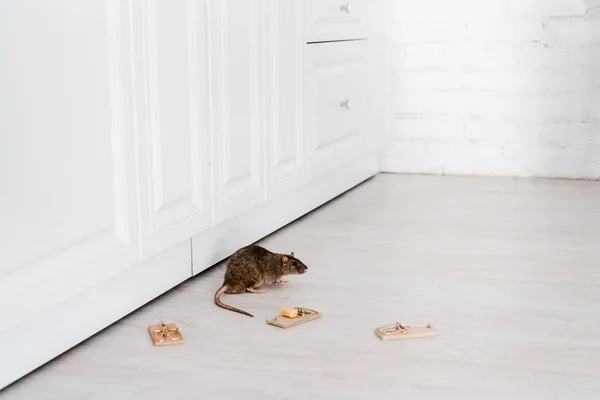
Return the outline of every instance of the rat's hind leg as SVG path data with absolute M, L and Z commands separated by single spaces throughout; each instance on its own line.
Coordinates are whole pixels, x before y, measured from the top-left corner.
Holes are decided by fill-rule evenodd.
M 266 293 L 267 290 L 265 289 L 256 289 L 252 287 L 248 287 L 247 290 L 249 292 L 257 294 L 261 294 Z
M 243 285 L 235 284 L 227 284 L 225 293 L 230 294 L 238 294 L 243 293 L 245 292 L 245 288 Z
M 256 273 L 251 276 L 249 276 L 249 279 L 245 282 L 246 290 L 251 293 L 259 294 L 266 293 L 266 289 L 259 289 L 259 287 L 265 283 L 264 278 L 263 280 L 259 273 Z

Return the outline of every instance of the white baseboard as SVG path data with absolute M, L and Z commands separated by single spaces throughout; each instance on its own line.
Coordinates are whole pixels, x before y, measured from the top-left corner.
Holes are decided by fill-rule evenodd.
M 190 241 L 187 240 L 135 266 L 105 282 L 11 329 L 0 334 L 0 354 L 4 361 L 0 363 L 0 389 L 8 385 L 78 344 L 155 298 L 189 278 L 191 274 L 190 259 Z
M 198 235 L 189 240 L 179 244 L 137 265 L 101 284 L 79 295 L 0 334 L 0 353 L 4 362 L 0 363 L 0 390 L 8 385 L 78 344 L 192 276 L 190 261 L 190 252 L 193 247 L 193 274 L 197 274 L 231 255 L 236 249 L 260 239 L 293 221 L 374 175 L 378 172 L 378 159 L 376 154 L 371 154 L 330 172 L 289 193 Z M 170 273 L 164 274 L 166 268 Z
M 465 141 L 449 142 L 415 142 L 409 140 L 390 143 L 380 155 L 380 171 L 390 173 L 436 175 L 534 178 L 598 180 L 600 176 L 600 165 L 590 153 L 576 162 L 559 149 L 547 148 L 542 154 L 532 153 L 533 157 L 523 157 L 523 153 L 517 144 L 510 150 L 506 150 L 499 146 L 486 147 L 482 144 L 474 146 Z
M 244 246 L 255 242 L 316 208 L 376 174 L 379 169 L 377 154 L 370 154 L 329 172 L 284 195 L 197 235 L 192 238 L 193 258 L 193 273 L 197 274 L 228 257 L 236 250 Z

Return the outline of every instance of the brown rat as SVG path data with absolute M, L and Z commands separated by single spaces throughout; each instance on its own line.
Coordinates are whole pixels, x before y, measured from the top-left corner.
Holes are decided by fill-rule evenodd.
M 225 304 L 220 301 L 220 297 L 223 293 L 234 294 L 244 293 L 246 291 L 253 293 L 266 293 L 265 289 L 260 290 L 258 289 L 262 284 L 277 285 L 283 285 L 289 281 L 282 279 L 288 275 L 304 274 L 308 268 L 299 260 L 295 257 L 293 252 L 289 255 L 273 253 L 257 245 L 251 245 L 240 249 L 233 254 L 227 262 L 223 286 L 215 293 L 214 300 L 217 306 L 253 317 L 253 315 L 247 312 Z

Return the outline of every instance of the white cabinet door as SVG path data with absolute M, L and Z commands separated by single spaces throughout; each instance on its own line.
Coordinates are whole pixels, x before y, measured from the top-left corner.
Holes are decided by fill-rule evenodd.
M 172 246 L 212 226 L 209 136 L 208 67 L 206 26 L 208 22 L 206 0 L 146 0 L 133 10 L 138 24 L 136 47 L 136 63 L 139 79 L 136 83 L 139 116 L 138 121 L 139 143 L 142 245 L 145 258 Z
M 267 199 L 270 200 L 302 185 L 306 180 L 303 124 L 302 123 L 302 52 L 303 48 L 302 27 L 302 2 L 294 0 L 268 0 L 267 42 L 268 46 L 267 67 L 267 155 Z
M 263 46 L 264 6 L 262 0 L 221 0 L 210 2 L 211 12 L 211 56 L 213 93 L 215 117 L 213 121 L 214 193 L 214 217 L 216 225 L 265 202 L 264 155 L 264 65 Z
M 366 58 L 367 48 L 367 41 L 344 42 L 306 45 L 306 53 L 304 127 L 307 143 L 308 171 L 310 179 L 343 165 L 373 150 L 375 142 L 367 129 L 368 124 L 370 97 L 368 66 Z
M 10 328 L 121 272 L 140 260 L 135 173 L 135 156 L 131 99 L 125 89 L 131 82 L 127 8 L 115 1 L 85 1 L 5 0 L 0 5 L 0 132 L 0 288 L 1 332 Z

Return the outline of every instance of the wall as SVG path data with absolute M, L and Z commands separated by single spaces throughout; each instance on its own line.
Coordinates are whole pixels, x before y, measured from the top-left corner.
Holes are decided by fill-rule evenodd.
M 387 172 L 585 178 L 600 177 L 600 0 L 395 0 L 393 39 L 393 66 L 396 78 L 395 111 L 396 122 L 394 142 L 381 157 L 381 168 Z

